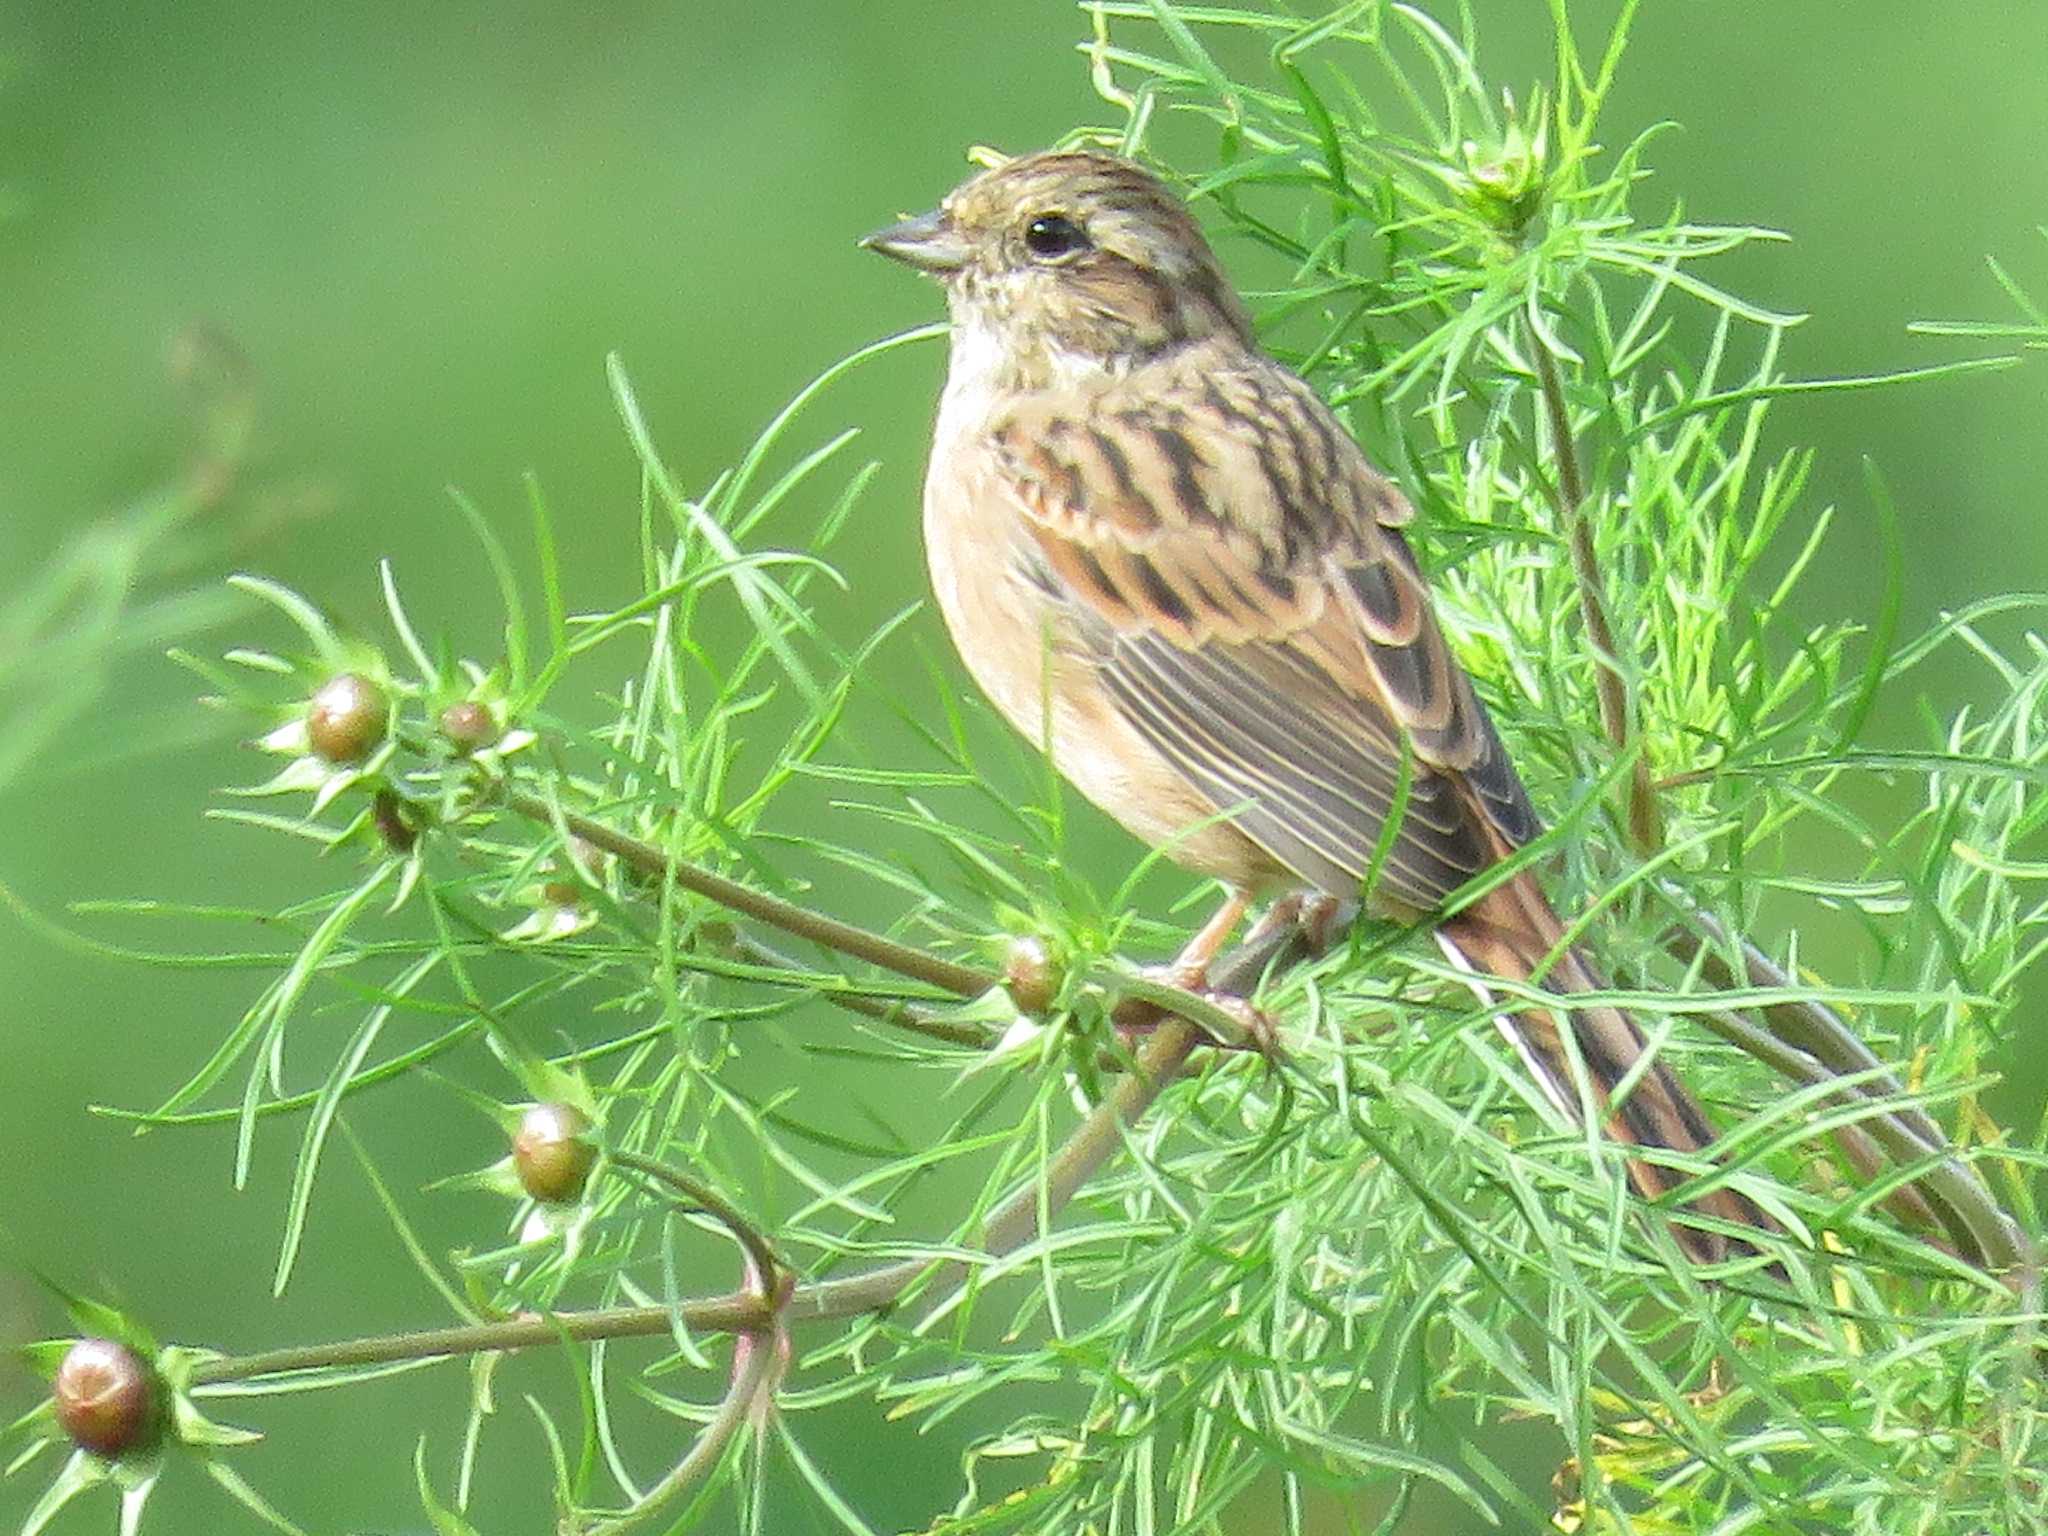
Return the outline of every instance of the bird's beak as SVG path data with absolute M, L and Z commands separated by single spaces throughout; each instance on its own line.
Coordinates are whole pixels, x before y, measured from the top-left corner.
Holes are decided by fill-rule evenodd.
M 859 245 L 926 272 L 941 275 L 956 271 L 966 265 L 970 252 L 944 215 L 936 211 L 894 224 L 861 238 Z

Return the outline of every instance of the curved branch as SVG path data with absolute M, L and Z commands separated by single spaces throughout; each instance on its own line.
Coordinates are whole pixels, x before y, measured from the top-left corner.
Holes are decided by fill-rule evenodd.
M 1875 1100 L 1872 1117 L 1858 1127 L 1902 1165 L 1929 1159 L 1939 1160 L 1914 1182 L 1922 1196 L 1936 1207 L 1942 1224 L 1970 1258 L 1991 1270 L 2010 1270 L 2028 1292 L 2040 1284 L 2040 1258 L 2028 1236 L 1994 1198 L 1975 1169 L 1953 1151 L 1945 1131 L 1918 1105 L 1883 1102 L 1905 1097 L 1898 1079 L 1832 1010 L 1816 1000 L 1772 1004 L 1760 1010 L 1772 1028 L 1766 1029 L 1725 1012 L 1703 1016 L 1708 1028 L 1795 1082 L 1814 1085 L 1862 1074 L 1862 1081 L 1844 1086 L 1836 1101 Z M 1667 939 L 1672 952 L 1689 963 L 1697 959 L 1710 982 L 1727 989 L 1744 984 L 1790 990 L 1794 981 L 1750 942 L 1742 940 L 1743 973 L 1740 978 L 1715 946 L 1730 943 L 1726 929 L 1716 920 L 1667 887 L 1667 893 L 1712 944 L 1681 927 Z
M 739 1431 L 756 1415 L 765 1394 L 771 1391 L 776 1362 L 775 1351 L 753 1336 L 745 1334 L 734 1346 L 739 1354 L 729 1387 L 717 1410 L 679 1463 L 627 1511 L 579 1527 L 581 1536 L 617 1536 L 639 1527 L 705 1478 L 714 1469 Z
M 659 1161 L 624 1150 L 612 1150 L 607 1154 L 612 1163 L 656 1182 L 687 1203 L 700 1208 L 725 1227 L 747 1255 L 759 1289 L 773 1295 L 786 1268 L 765 1237 L 728 1202 L 707 1185 L 685 1173 Z

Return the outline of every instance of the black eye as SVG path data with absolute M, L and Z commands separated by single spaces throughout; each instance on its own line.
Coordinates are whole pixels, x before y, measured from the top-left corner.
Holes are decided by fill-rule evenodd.
M 1025 246 L 1035 257 L 1053 259 L 1087 249 L 1089 243 L 1081 228 L 1068 218 L 1056 213 L 1035 217 L 1027 226 L 1024 233 Z

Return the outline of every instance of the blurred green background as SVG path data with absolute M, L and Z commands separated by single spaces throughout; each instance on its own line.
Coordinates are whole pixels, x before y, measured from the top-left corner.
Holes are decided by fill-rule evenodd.
M 555 505 L 571 597 L 598 607 L 632 590 L 637 475 L 606 395 L 603 355 L 621 351 L 671 464 L 701 485 L 805 379 L 859 342 L 937 315 L 936 292 L 852 247 L 858 234 L 950 187 L 972 142 L 1025 150 L 1080 122 L 1110 121 L 1073 49 L 1086 20 L 1064 3 L 446 3 L 429 7 L 29 0 L 0 14 L 0 573 L 1 594 L 81 527 L 161 480 L 185 451 L 189 430 L 163 368 L 168 337 L 197 320 L 231 335 L 254 363 L 263 415 L 249 482 L 288 523 L 231 554 L 373 625 L 376 558 L 390 556 L 428 621 L 489 654 L 487 576 L 442 489 L 458 483 L 515 534 L 526 518 L 519 474 L 535 470 Z M 1644 7 L 1609 137 L 1669 118 L 1647 204 L 1788 229 L 1797 242 L 1731 259 L 1717 275 L 1740 292 L 1814 317 L 1794 338 L 1794 372 L 1874 370 L 1962 355 L 1960 344 L 1906 337 L 1911 317 L 2007 315 L 1981 259 L 1996 252 L 2036 294 L 2048 295 L 2048 248 L 2032 230 L 2048 209 L 2048 15 L 2035 0 L 1687 0 Z M 72 1285 L 121 1297 L 171 1337 L 241 1348 L 417 1323 L 436 1315 L 353 1176 L 327 1178 L 294 1290 L 274 1304 L 267 1287 L 294 1128 L 270 1136 L 250 1190 L 229 1192 L 227 1135 L 130 1137 L 85 1105 L 155 1103 L 250 1002 L 250 977 L 128 968 L 55 946 L 0 916 L 0 1224 L 29 1259 Z M 1802 599 L 1814 620 L 1876 612 L 1881 564 L 1857 459 L 1871 454 L 1893 488 L 1908 545 L 1906 629 L 1986 591 L 2048 586 L 2048 357 L 1999 376 L 1781 408 L 1777 437 L 1821 448 L 1814 506 L 1839 500 L 1843 519 Z M 105 697 L 37 771 L 0 791 L 0 879 L 48 913 L 79 897 L 150 895 L 261 906 L 307 888 L 304 850 L 200 818 L 215 786 L 255 776 L 225 736 L 107 766 L 138 716 L 182 711 L 193 680 L 147 654 L 122 662 Z M 450 1450 L 454 1374 L 261 1408 L 272 1441 L 244 1461 L 266 1492 L 316 1530 L 420 1529 L 407 1459 L 418 1432 Z M 841 559 L 855 585 L 845 638 L 921 592 L 913 499 L 942 356 L 931 346 L 885 360 L 823 404 L 813 434 L 857 422 L 886 468 Z M 890 1432 L 903 1466 L 874 1455 L 865 1409 L 823 1450 L 877 1528 L 919 1527 L 945 1499 L 953 1449 Z M 402 1189 L 493 1155 L 482 1126 L 425 1094 L 378 1111 L 388 1172 Z M 1546 9 L 1532 0 L 1477 0 L 1488 76 L 1521 87 L 1547 74 Z M 0 1274 L 0 1337 L 57 1330 L 55 1310 L 12 1274 Z M 162 1495 L 166 1531 L 241 1527 L 190 1481 Z M 429 1246 L 472 1240 L 473 1206 L 421 1204 Z M 486 1530 L 540 1529 L 499 1491 Z M 40 1478 L 0 1485 L 0 1516 L 20 1516 Z M 59 1530 L 110 1529 L 109 1501 L 91 1501 Z M 1928 691 L 1982 689 L 1980 674 L 1924 674 Z M 0 1409 L 11 1415 L 31 1389 L 5 1376 Z

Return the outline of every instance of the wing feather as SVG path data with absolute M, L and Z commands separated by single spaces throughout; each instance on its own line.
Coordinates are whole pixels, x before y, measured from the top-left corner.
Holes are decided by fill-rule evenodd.
M 1412 514 L 1311 391 L 1273 364 L 1147 387 L 1019 404 L 995 424 L 992 478 L 1000 494 L 1018 510 L 1117 706 L 1140 734 L 1255 841 L 1309 884 L 1352 895 L 1370 869 L 1397 791 L 1404 735 L 1413 747 L 1409 800 L 1379 875 L 1386 895 L 1425 909 L 1538 828 L 1521 784 L 1435 620 L 1419 570 L 1397 529 Z

